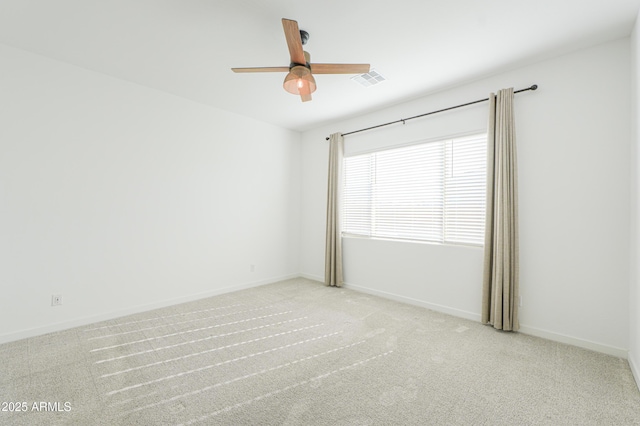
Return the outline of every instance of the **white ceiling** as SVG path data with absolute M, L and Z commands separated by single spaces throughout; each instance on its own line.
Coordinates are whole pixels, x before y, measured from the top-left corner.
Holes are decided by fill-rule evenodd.
M 19 48 L 226 110 L 295 130 L 306 130 L 328 121 L 365 112 L 416 97 L 450 86 L 580 48 L 629 35 L 640 7 L 639 0 L 315 0 L 14 0 L 0 0 L 0 43 Z M 310 32 L 310 40 L 305 47 L 311 54 L 313 62 L 342 62 L 369 63 L 388 79 L 382 84 L 365 88 L 352 81 L 348 75 L 316 75 L 318 87 L 311 102 L 304 103 L 282 89 L 283 73 L 234 74 L 230 67 L 267 66 L 288 66 L 289 59 L 281 22 L 282 17 L 298 20 L 300 28 Z

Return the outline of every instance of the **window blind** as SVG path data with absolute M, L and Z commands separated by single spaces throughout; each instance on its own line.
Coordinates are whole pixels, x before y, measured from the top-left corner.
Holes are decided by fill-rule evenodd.
M 484 238 L 486 163 L 486 135 L 476 135 L 471 137 L 442 140 L 348 157 L 344 159 L 343 218 L 343 234 L 360 236 L 461 244 L 482 245 Z

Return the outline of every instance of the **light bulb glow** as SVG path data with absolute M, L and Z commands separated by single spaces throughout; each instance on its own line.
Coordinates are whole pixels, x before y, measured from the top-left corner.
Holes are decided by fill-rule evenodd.
M 309 95 L 316 90 L 316 83 L 309 68 L 299 65 L 298 65 L 291 68 L 284 81 L 283 84 L 284 89 L 288 92 L 295 95 Z

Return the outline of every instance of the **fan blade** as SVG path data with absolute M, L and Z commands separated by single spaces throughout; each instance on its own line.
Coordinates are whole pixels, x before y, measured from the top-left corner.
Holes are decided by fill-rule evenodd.
M 269 72 L 288 72 L 290 67 L 250 67 L 248 68 L 232 68 L 231 70 L 236 73 L 248 73 Z
M 312 88 L 309 84 L 305 84 L 307 85 L 298 86 L 298 92 L 301 98 L 302 102 L 312 101 L 311 92 L 312 94 Z M 315 85 L 315 80 L 314 82 L 314 87 Z M 314 88 L 313 88 L 314 91 L 316 89 Z M 312 76 L 309 77 L 313 78 Z
M 366 73 L 370 71 L 370 64 L 330 64 L 316 63 L 310 65 L 312 73 L 317 74 L 359 74 Z
M 303 50 L 299 27 L 297 21 L 282 18 L 282 22 L 286 40 L 290 54 L 291 63 L 306 64 L 306 62 Z

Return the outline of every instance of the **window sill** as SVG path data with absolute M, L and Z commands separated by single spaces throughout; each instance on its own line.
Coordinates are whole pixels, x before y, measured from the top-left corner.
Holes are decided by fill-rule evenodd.
M 440 242 L 420 240 L 406 239 L 397 238 L 377 237 L 373 237 L 351 234 L 342 234 L 343 239 L 369 240 L 376 241 L 383 241 L 426 245 L 437 246 L 460 247 L 482 249 L 484 248 L 484 245 L 474 244 L 452 243 L 448 242 Z

